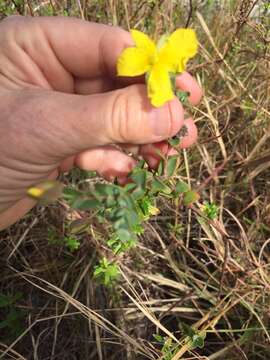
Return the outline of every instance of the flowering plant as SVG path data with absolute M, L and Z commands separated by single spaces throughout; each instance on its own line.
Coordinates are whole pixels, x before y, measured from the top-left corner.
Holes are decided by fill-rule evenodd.
M 124 50 L 118 59 L 117 66 L 117 74 L 120 76 L 138 76 L 146 73 L 146 78 L 148 95 L 152 105 L 156 107 L 162 106 L 166 102 L 172 100 L 176 91 L 175 86 L 172 82 L 177 74 L 182 73 L 185 69 L 187 61 L 197 53 L 198 44 L 195 32 L 191 29 L 178 29 L 170 35 L 163 35 L 156 45 L 147 35 L 137 30 L 131 30 L 131 35 L 134 41 L 135 45 Z

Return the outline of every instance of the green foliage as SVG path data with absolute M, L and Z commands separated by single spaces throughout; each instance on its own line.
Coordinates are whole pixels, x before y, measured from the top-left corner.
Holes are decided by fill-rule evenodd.
M 175 342 L 173 342 L 171 338 L 161 336 L 160 334 L 154 334 L 153 336 L 157 342 L 161 344 L 162 345 L 161 352 L 163 356 L 162 358 L 165 360 L 170 360 L 175 356 L 179 349 L 179 345 Z M 207 335 L 203 332 L 195 331 L 193 328 L 188 325 L 184 323 L 182 323 L 182 331 L 184 335 L 184 336 L 188 337 L 190 346 L 190 349 L 201 348 L 205 347 L 204 346 L 204 340 L 206 336 Z
M 1 334 L 2 330 L 4 335 L 3 340 L 7 340 L 9 341 L 13 339 L 18 337 L 23 331 L 22 321 L 25 316 L 24 312 L 19 309 L 15 307 L 17 301 L 23 296 L 18 292 L 13 295 L 8 295 L 0 293 L 0 338 L 2 337 Z
M 189 191 L 189 185 L 182 181 L 178 180 L 175 185 L 175 187 L 174 191 L 176 195 L 179 195 L 185 193 Z
M 162 345 L 161 352 L 163 356 L 162 359 L 167 360 L 171 360 L 177 352 L 179 349 L 179 347 L 177 343 L 173 342 L 171 338 L 165 337 L 162 336 L 158 334 L 154 334 L 153 336 L 157 342 L 161 344 Z
M 107 245 L 111 248 L 114 253 L 115 254 L 119 254 L 126 251 L 135 246 L 137 242 L 135 236 L 133 239 L 132 237 L 124 241 L 119 237 L 117 233 L 114 233 L 111 238 L 107 241 Z
M 111 262 L 109 262 L 105 257 L 100 260 L 98 265 L 95 266 L 94 273 L 94 278 L 95 278 L 100 282 L 106 286 L 110 286 L 114 284 L 114 282 L 118 279 L 120 274 L 118 268 L 118 267 L 115 263 Z
M 78 239 L 74 236 L 66 236 L 68 237 L 64 237 L 64 242 L 69 251 L 73 252 L 74 251 L 78 250 L 80 246 L 80 243 Z
M 73 252 L 79 249 L 80 245 L 80 241 L 79 240 L 76 236 L 75 234 L 65 235 L 67 236 L 59 235 L 57 232 L 54 228 L 49 228 L 48 233 L 48 243 L 53 246 L 64 246 L 71 252 Z
M 166 166 L 167 176 L 170 177 L 174 175 L 177 169 L 179 161 L 179 156 L 177 155 L 173 155 L 175 156 L 170 156 L 167 162 L 167 168 Z
M 189 206 L 193 204 L 194 202 L 198 201 L 199 198 L 199 194 L 195 191 L 190 190 L 190 191 L 185 192 L 184 194 L 183 203 L 185 206 Z
M 183 334 L 191 339 L 188 341 L 190 341 L 191 349 L 199 348 L 203 348 L 204 346 L 204 340 L 206 336 L 206 333 L 195 330 L 191 327 L 188 325 L 184 323 L 181 324 Z
M 176 136 L 168 140 L 168 143 L 173 147 L 177 147 L 180 143 L 180 138 Z
M 16 9 L 15 2 L 3 0 L 0 0 L 0 20 L 2 16 L 8 16 L 12 15 L 16 13 Z
M 176 90 L 176 95 L 179 100 L 182 104 L 187 104 L 188 98 L 190 95 L 190 93 L 188 92 Z
M 169 232 L 174 234 L 175 236 L 179 236 L 183 234 L 183 231 L 184 229 L 182 224 L 174 224 L 168 223 L 167 226 L 169 230 Z
M 203 208 L 203 212 L 206 217 L 212 220 L 216 219 L 218 215 L 218 206 L 213 203 L 211 203 L 205 202 Z
M 184 205 L 188 205 L 198 200 L 199 196 L 196 192 L 192 191 L 186 183 L 180 180 L 175 180 L 174 177 L 179 167 L 179 156 L 173 156 L 161 161 L 158 170 L 154 172 L 147 169 L 144 161 L 140 161 L 137 166 L 129 175 L 131 182 L 122 187 L 116 184 L 106 183 L 95 183 L 86 191 L 80 191 L 71 187 L 65 188 L 63 194 L 64 198 L 69 204 L 73 208 L 80 210 L 93 212 L 100 223 L 108 225 L 109 239 L 105 240 L 108 247 L 110 248 L 114 255 L 118 255 L 133 248 L 137 243 L 139 235 L 144 233 L 143 223 L 159 213 L 159 209 L 156 206 L 156 200 L 157 196 L 163 197 L 173 200 L 181 197 Z M 104 258 L 96 268 L 93 276 L 100 279 L 106 285 L 110 284 L 114 278 L 117 278 L 117 268 L 114 263 L 110 263 Z M 77 250 L 80 244 L 74 235 L 75 234 L 86 230 L 90 223 L 87 216 L 85 221 L 81 220 L 71 224 L 70 231 L 72 236 L 67 236 L 64 240 L 65 245 L 72 251 Z M 175 234 L 182 230 L 179 224 L 179 228 L 171 229 Z

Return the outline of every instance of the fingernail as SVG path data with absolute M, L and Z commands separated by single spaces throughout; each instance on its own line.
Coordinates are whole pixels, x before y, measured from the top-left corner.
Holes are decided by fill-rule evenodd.
M 160 137 L 167 138 L 176 134 L 179 130 L 182 125 L 183 121 L 183 109 L 178 99 L 175 99 L 158 108 L 153 108 L 150 112 L 150 116 L 149 121 L 152 128 L 153 134 Z

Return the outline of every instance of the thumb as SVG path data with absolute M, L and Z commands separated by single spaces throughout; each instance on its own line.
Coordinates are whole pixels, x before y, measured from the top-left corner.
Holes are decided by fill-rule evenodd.
M 153 108 L 148 100 L 146 90 L 146 86 L 142 84 L 137 84 L 121 89 L 105 93 L 92 95 L 73 95 L 54 92 L 46 92 L 46 98 L 41 101 L 35 100 L 34 108 L 43 107 L 34 113 L 42 113 L 42 123 L 37 127 L 42 130 L 39 134 L 39 140 L 42 135 L 42 131 L 46 133 L 46 148 L 63 157 L 69 156 L 90 148 L 110 144 L 117 144 L 126 143 L 141 144 L 158 142 L 166 139 L 174 135 L 179 131 L 183 124 L 183 109 L 178 99 L 174 99 L 163 106 L 159 108 Z

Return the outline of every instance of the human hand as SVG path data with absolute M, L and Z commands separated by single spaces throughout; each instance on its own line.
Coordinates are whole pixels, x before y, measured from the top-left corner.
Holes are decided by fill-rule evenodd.
M 159 160 L 155 154 L 156 147 L 165 152 L 171 151 L 164 140 L 176 134 L 185 123 L 188 133 L 181 142 L 181 147 L 187 147 L 195 141 L 197 134 L 196 127 L 191 119 L 184 120 L 182 104 L 176 99 L 155 110 L 149 103 L 145 86 L 140 79 L 117 79 L 115 73 L 116 61 L 122 50 L 133 43 L 129 33 L 119 28 L 87 22 L 78 19 L 55 17 L 33 18 L 15 16 L 0 22 L 0 230 L 15 222 L 21 217 L 34 205 L 34 201 L 25 196 L 27 188 L 48 179 L 55 179 L 61 171 L 70 170 L 74 165 L 86 170 L 94 170 L 107 179 L 119 178 L 123 183 L 129 171 L 137 164 L 135 160 L 113 145 L 131 149 L 144 157 L 153 168 Z M 202 92 L 195 81 L 189 74 L 185 73 L 176 80 L 180 89 L 191 92 L 189 99 L 192 105 L 198 103 Z

